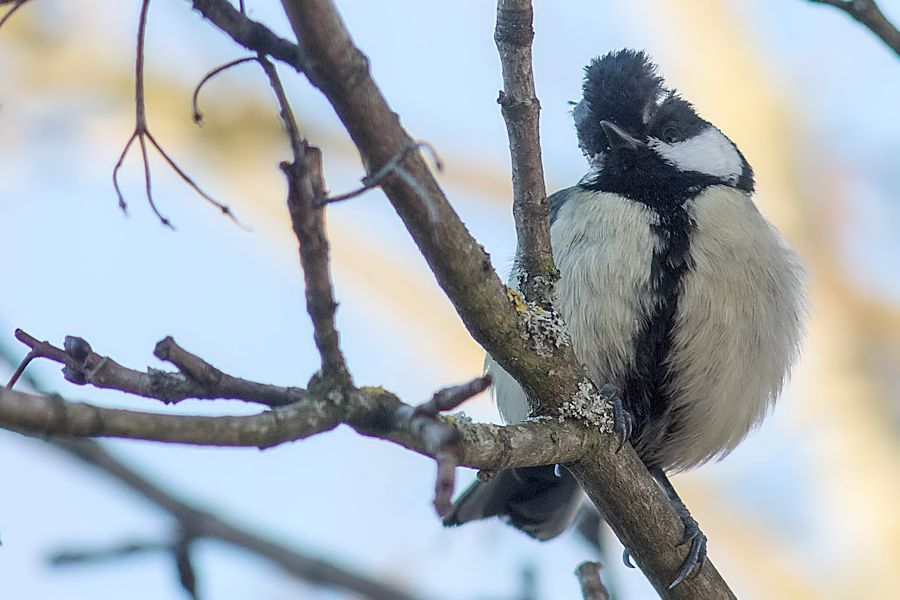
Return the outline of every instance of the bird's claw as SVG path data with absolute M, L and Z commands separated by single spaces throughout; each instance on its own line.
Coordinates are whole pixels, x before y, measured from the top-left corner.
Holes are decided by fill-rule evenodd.
M 634 417 L 624 406 L 618 390 L 614 385 L 607 383 L 602 387 L 600 391 L 609 401 L 612 407 L 613 415 L 613 429 L 618 441 L 618 445 L 616 449 L 617 454 L 631 437 L 634 427 Z
M 631 560 L 630 554 L 627 548 L 623 550 L 622 560 L 625 566 L 634 570 L 635 566 Z
M 690 543 L 690 547 L 688 553 L 681 566 L 681 569 L 676 579 L 670 584 L 669 589 L 672 589 L 688 578 L 698 573 L 703 567 L 705 563 L 707 554 L 706 550 L 707 542 L 707 538 L 702 532 L 694 519 L 688 515 L 683 515 L 682 520 L 684 524 L 684 535 L 681 541 L 677 545 L 677 547 L 683 546 Z

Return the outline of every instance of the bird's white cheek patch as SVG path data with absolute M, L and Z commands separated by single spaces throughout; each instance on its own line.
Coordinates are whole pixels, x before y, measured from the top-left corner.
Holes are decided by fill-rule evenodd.
M 713 127 L 709 127 L 699 134 L 687 140 L 673 144 L 669 144 L 652 138 L 648 145 L 662 157 L 683 171 L 694 171 L 722 178 L 736 184 L 741 175 L 743 166 L 740 156 L 732 143 L 719 131 Z

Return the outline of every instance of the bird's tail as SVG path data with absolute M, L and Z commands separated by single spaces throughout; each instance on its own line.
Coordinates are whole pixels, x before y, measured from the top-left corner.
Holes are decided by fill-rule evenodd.
M 457 526 L 468 522 L 497 516 L 534 538 L 541 540 L 552 539 L 567 529 L 573 522 L 583 501 L 583 492 L 575 479 L 567 470 L 550 465 L 541 467 L 515 468 L 499 471 L 489 482 L 476 481 L 459 497 L 443 520 L 444 526 Z

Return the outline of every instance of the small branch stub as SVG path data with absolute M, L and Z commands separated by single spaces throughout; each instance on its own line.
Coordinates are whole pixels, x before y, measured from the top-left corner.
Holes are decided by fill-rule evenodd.
M 584 600 L 609 600 L 609 594 L 601 578 L 601 565 L 596 562 L 583 562 L 577 567 L 576 572 L 581 588 Z

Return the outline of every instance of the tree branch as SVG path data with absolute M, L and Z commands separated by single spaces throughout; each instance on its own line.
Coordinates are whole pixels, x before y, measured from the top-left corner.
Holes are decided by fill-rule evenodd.
M 168 491 L 144 477 L 110 454 L 98 443 L 88 440 L 62 440 L 49 440 L 52 445 L 111 476 L 171 515 L 192 539 L 213 539 L 241 548 L 270 560 L 294 577 L 323 586 L 340 588 L 373 600 L 413 600 L 413 596 L 394 586 L 371 579 L 348 569 L 308 556 L 239 527 L 209 512 L 184 502 Z
M 518 238 L 517 263 L 518 287 L 527 299 L 549 308 L 552 304 L 553 286 L 558 277 L 553 261 L 549 230 L 550 209 L 547 202 L 541 153 L 539 126 L 540 104 L 536 96 L 532 65 L 533 15 L 531 0 L 498 0 L 496 27 L 494 36 L 501 62 L 504 89 L 500 93 L 498 99 L 508 132 L 512 166 L 513 210 Z
M 478 378 L 469 383 L 439 391 L 432 400 L 417 410 L 383 388 L 365 387 L 351 391 L 343 403 L 336 403 L 330 390 L 323 386 L 311 389 L 283 387 L 248 381 L 225 374 L 166 338 L 157 345 L 157 353 L 186 371 L 183 375 L 167 373 L 166 386 L 158 383 L 163 373 L 152 369 L 145 372 L 125 368 L 110 358 L 96 354 L 83 339 L 69 337 L 68 349 L 61 349 L 18 330 L 17 335 L 38 356 L 62 364 L 72 378 L 83 372 L 80 382 L 170 402 L 172 397 L 209 399 L 216 398 L 255 401 L 251 393 L 258 389 L 269 399 L 290 401 L 257 415 L 212 417 L 160 414 L 99 407 L 83 403 L 67 402 L 57 396 L 36 395 L 0 388 L 0 422 L 2 426 L 35 434 L 130 438 L 185 444 L 265 448 L 322 433 L 344 422 L 363 435 L 387 440 L 435 459 L 448 440 L 459 465 L 486 470 L 576 461 L 590 451 L 594 434 L 581 423 L 546 419 L 510 426 L 471 423 L 466 417 L 438 417 L 436 406 L 454 406 L 486 387 L 486 379 Z M 218 391 L 215 395 L 203 387 L 206 381 Z M 190 374 L 198 374 L 201 379 L 195 381 Z
M 191 0 L 192 7 L 219 29 L 228 35 L 238 44 L 257 53 L 272 57 L 292 67 L 299 72 L 303 71 L 304 58 L 299 47 L 295 44 L 278 36 L 264 25 L 249 18 L 244 12 L 237 9 L 226 0 Z
M 272 407 L 285 406 L 306 399 L 306 392 L 302 388 L 284 387 L 258 383 L 230 376 L 182 348 L 170 336 L 158 343 L 154 352 L 159 359 L 171 362 L 183 372 L 175 373 L 152 369 L 143 372 L 124 367 L 111 358 L 94 352 L 88 342 L 70 335 L 67 339 L 71 352 L 55 346 L 46 341 L 40 341 L 21 329 L 15 331 L 16 338 L 30 348 L 32 355 L 65 365 L 64 374 L 69 381 L 78 385 L 90 384 L 101 389 L 112 389 L 147 398 L 158 399 L 170 405 L 188 399 L 232 399 L 261 404 Z
M 521 295 L 508 292 L 493 269 L 489 257 L 460 220 L 430 172 L 420 152 L 407 152 L 401 162 L 404 175 L 396 172 L 385 178 L 382 187 L 424 256 L 442 288 L 452 302 L 473 338 L 489 351 L 495 360 L 521 383 L 539 414 L 559 415 L 558 409 L 566 402 L 594 392 L 568 342 L 564 327 L 551 312 L 522 300 Z M 328 98 L 359 150 L 369 175 L 375 172 L 416 142 L 403 128 L 370 75 L 367 58 L 354 45 L 331 0 L 282 0 L 299 42 L 301 52 L 307 59 L 304 73 Z
M 609 600 L 609 594 L 602 580 L 600 572 L 601 566 L 598 562 L 583 562 L 577 567 L 576 572 L 581 587 L 584 600 Z
M 293 229 L 299 243 L 300 258 L 304 276 L 307 309 L 313 324 L 315 342 L 321 356 L 322 376 L 328 385 L 345 392 L 353 387 L 353 381 L 340 348 L 338 332 L 335 325 L 336 308 L 329 264 L 329 247 L 324 224 L 324 207 L 316 202 L 326 195 L 321 149 L 310 146 L 301 136 L 290 104 L 274 65 L 260 54 L 259 59 L 277 99 L 281 119 L 290 144 L 294 161 L 282 163 L 281 168 L 287 178 L 288 188 L 287 202 Z
M 813 3 L 828 5 L 840 9 L 867 28 L 876 35 L 900 57 L 900 32 L 887 18 L 874 0 L 808 0 Z
M 535 410 L 555 415 L 564 406 L 586 407 L 593 412 L 599 399 L 595 388 L 586 377 L 564 334 L 565 328 L 555 321 L 532 329 L 527 326 L 541 313 L 515 293 L 505 292 L 486 255 L 458 218 L 418 153 L 410 153 L 402 165 L 419 184 L 411 187 L 403 177 L 389 177 L 382 187 L 474 338 L 523 386 Z M 734 597 L 709 559 L 695 577 L 670 590 L 669 585 L 677 575 L 682 557 L 673 550 L 681 539 L 682 524 L 630 446 L 614 454 L 612 436 L 599 436 L 598 450 L 587 460 L 569 465 L 592 500 L 601 509 L 627 548 L 638 542 L 642 547 L 632 555 L 663 598 L 725 598 Z M 369 173 L 383 165 L 412 141 L 370 76 L 367 58 L 355 47 L 331 0 L 282 0 L 303 54 L 307 57 L 305 75 L 326 95 L 356 145 Z M 429 218 L 426 203 L 439 216 L 437 222 Z M 549 345 L 538 333 L 549 330 Z M 429 202 L 423 202 L 419 190 L 427 192 Z

